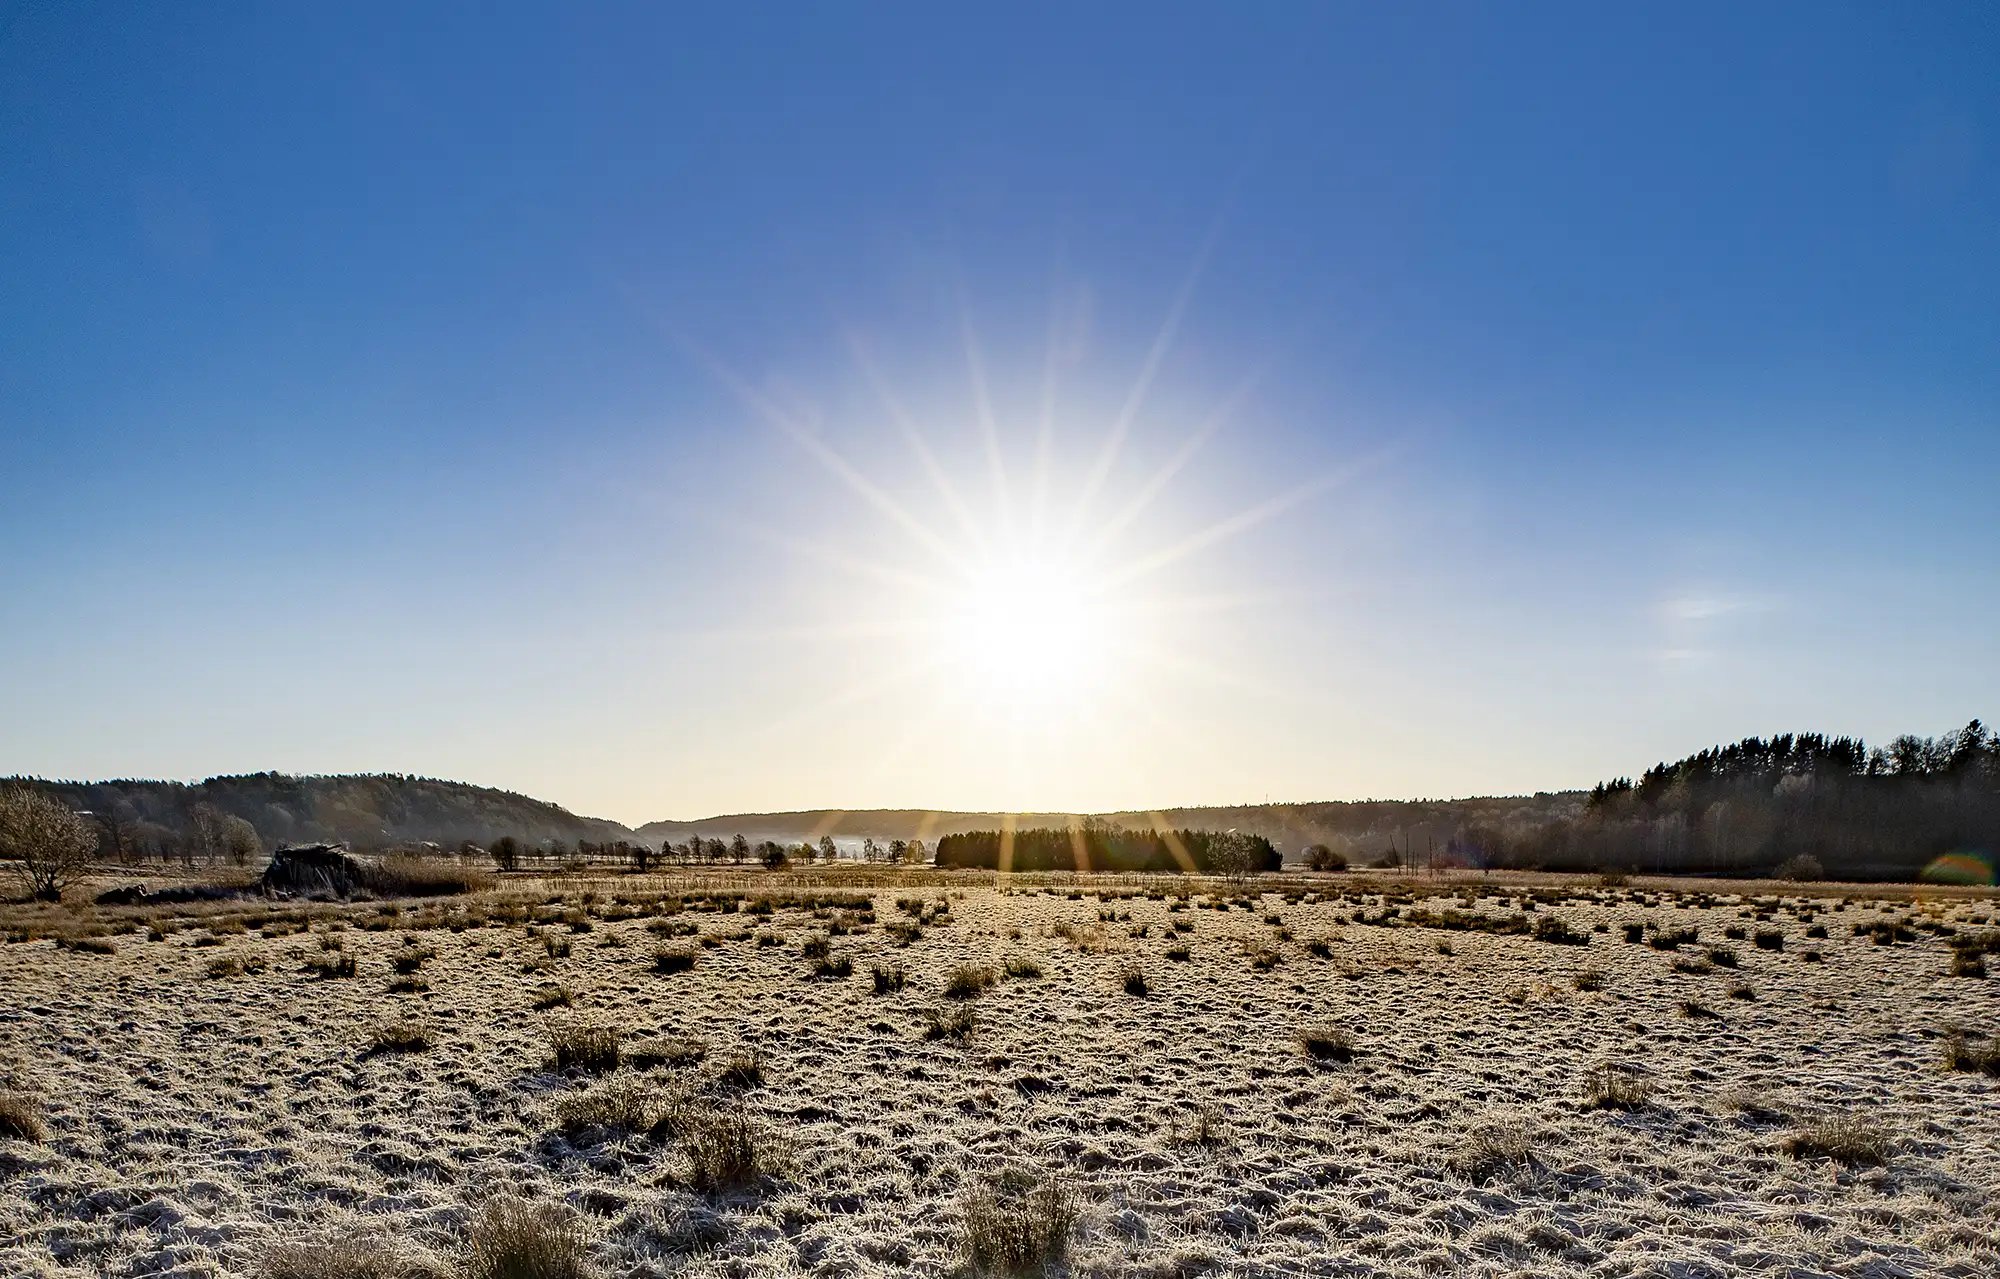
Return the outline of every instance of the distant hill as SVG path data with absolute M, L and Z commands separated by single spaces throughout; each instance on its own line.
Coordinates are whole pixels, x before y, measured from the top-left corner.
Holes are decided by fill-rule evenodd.
M 14 778 L 0 784 L 26 784 L 50 793 L 71 807 L 117 817 L 146 848 L 157 848 L 182 836 L 192 827 L 192 812 L 202 803 L 250 822 L 267 847 L 309 841 L 343 841 L 360 850 L 410 842 L 431 842 L 450 847 L 468 840 L 482 843 L 506 834 L 535 844 L 554 839 L 570 845 L 580 838 L 598 842 L 630 838 L 631 832 L 620 823 L 573 814 L 561 807 L 512 792 L 451 781 L 394 774 L 303 777 L 260 772 L 190 783 L 138 780 L 83 782 Z
M 1584 811 L 1586 793 L 1576 790 L 1530 796 L 1441 800 L 1376 800 L 1170 808 L 1154 811 L 1135 810 L 1096 815 L 1106 822 L 1132 829 L 1184 829 L 1235 830 L 1269 839 L 1292 861 L 1313 843 L 1326 843 L 1356 860 L 1376 860 L 1396 853 L 1417 859 L 1469 827 L 1533 828 L 1575 818 Z M 927 843 L 945 835 L 997 829 L 1009 822 L 1021 829 L 1067 826 L 1081 819 L 1080 814 L 902 810 L 807 810 L 772 813 L 727 815 L 688 821 L 655 821 L 637 828 L 637 837 L 653 842 L 686 840 L 690 835 L 726 840 L 739 832 L 754 842 L 765 838 L 790 843 L 830 835 L 842 840 L 924 839 Z

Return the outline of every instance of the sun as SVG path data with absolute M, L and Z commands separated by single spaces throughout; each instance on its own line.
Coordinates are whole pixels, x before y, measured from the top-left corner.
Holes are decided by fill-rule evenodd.
M 947 620 L 952 668 L 948 676 L 969 695 L 1021 708 L 1040 707 L 1081 697 L 1107 676 L 1116 649 L 1115 614 L 1104 587 L 1081 556 L 1055 548 L 1009 546 L 982 555 L 968 569 Z

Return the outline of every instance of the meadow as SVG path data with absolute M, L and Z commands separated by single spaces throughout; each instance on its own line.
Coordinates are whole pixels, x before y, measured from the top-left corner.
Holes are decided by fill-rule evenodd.
M 2000 901 L 1977 891 L 1517 876 L 1443 880 L 1288 875 L 1217 879 L 856 871 L 527 878 L 426 900 L 312 903 L 250 898 L 169 906 L 0 908 L 0 1274 L 30 1276 L 557 1279 L 585 1276 L 843 1276 L 1029 1273 L 1087 1276 L 1992 1276 L 2000 1270 L 2000 1001 Z

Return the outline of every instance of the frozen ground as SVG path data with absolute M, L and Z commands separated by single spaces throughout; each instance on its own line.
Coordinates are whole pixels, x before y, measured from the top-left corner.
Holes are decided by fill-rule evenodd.
M 1948 940 L 1994 925 L 1993 900 L 1893 901 L 1757 893 L 1708 897 L 1600 888 L 1408 899 L 1324 880 L 1232 904 L 1236 890 L 1130 896 L 941 885 L 869 888 L 873 912 L 787 905 L 782 877 L 730 881 L 778 900 L 769 916 L 661 899 L 668 880 L 602 880 L 587 903 L 574 886 L 397 906 L 234 906 L 212 913 L 54 914 L 18 907 L 3 923 L 73 936 L 132 920 L 108 955 L 37 938 L 0 946 L 0 1086 L 41 1112 L 42 1140 L 0 1139 L 0 1275 L 258 1276 L 293 1244 L 376 1237 L 384 1243 L 338 1276 L 381 1274 L 384 1257 L 454 1267 L 470 1214 L 503 1192 L 567 1205 L 587 1232 L 597 1275 L 933 1275 L 964 1266 L 967 1197 L 1010 1167 L 1069 1186 L 1081 1210 L 1057 1273 L 1088 1275 L 2000 1276 L 2000 1077 L 1944 1066 L 1947 1029 L 2000 1030 L 1996 981 L 1950 975 Z M 739 1100 L 776 1174 L 729 1190 L 695 1190 L 684 1132 L 559 1128 L 563 1099 L 637 1079 L 648 1098 L 726 1114 Z M 627 1062 L 602 1079 L 551 1068 L 549 1028 L 583 1020 L 619 1030 Z M 1563 919 L 1585 944 L 1410 922 L 1412 910 Z M 1788 1138 L 1829 1119 L 1880 1145 L 1881 1163 L 1786 1152 Z M 1039 965 L 961 1001 L 942 993 L 955 967 Z M 375 1029 L 398 1018 L 430 1033 L 428 1049 L 369 1051 Z M 1593 1073 L 1608 1065 L 1637 1108 L 1593 1106 Z M 1311 1056 L 1298 1038 L 1308 1028 L 1345 1033 L 1353 1056 Z M 928 1037 L 932 1010 L 971 1007 L 965 1036 Z M 852 975 L 815 977 L 807 943 L 818 937 Z M 706 1046 L 695 1062 L 647 1059 L 674 1037 Z M 720 1077 L 743 1050 L 756 1050 L 762 1083 Z M 692 947 L 691 970 L 656 972 L 660 946 Z M 1911 925 L 1880 945 L 1854 926 L 1890 918 Z M 902 966 L 907 986 L 876 994 L 876 964 Z M 898 897 L 926 901 L 930 920 L 906 943 L 913 916 Z M 1700 935 L 1673 951 L 1648 942 L 1681 927 Z M 403 984 L 391 960 L 429 948 Z M 347 955 L 353 977 L 305 971 Z M 1758 929 L 1782 931 L 1782 950 L 1757 946 Z M 557 984 L 571 1005 L 534 1007 Z M 1127 993 L 1134 964 L 1150 993 Z

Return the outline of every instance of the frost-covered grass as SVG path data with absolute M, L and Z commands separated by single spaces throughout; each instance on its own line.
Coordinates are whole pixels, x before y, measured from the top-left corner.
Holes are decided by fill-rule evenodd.
M 1984 953 L 2000 904 L 1963 894 L 1930 903 L 1757 885 L 1399 885 L 1326 877 L 1241 886 L 1110 880 L 1000 890 L 987 877 L 739 875 L 727 889 L 640 878 L 542 884 L 414 903 L 218 904 L 148 913 L 9 908 L 0 979 L 0 1274 L 34 1276 L 373 1276 L 566 1275 L 929 1275 L 1026 1267 L 1059 1275 L 1952 1275 L 2000 1275 L 1999 982 L 1953 976 L 1954 955 Z

